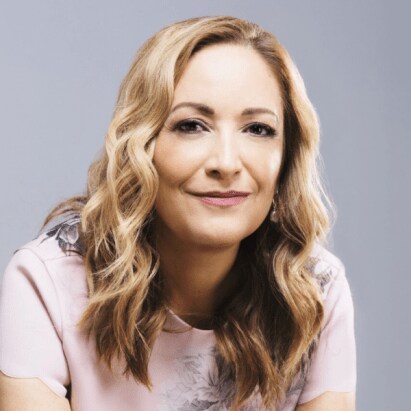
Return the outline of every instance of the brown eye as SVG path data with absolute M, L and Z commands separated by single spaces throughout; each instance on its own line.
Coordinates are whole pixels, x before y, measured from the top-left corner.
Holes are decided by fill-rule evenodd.
M 250 133 L 258 136 L 271 137 L 275 136 L 277 134 L 275 130 L 269 126 L 261 123 L 255 123 L 248 125 L 245 130 L 250 132 Z
M 184 133 L 192 134 L 201 132 L 205 130 L 205 126 L 203 124 L 196 120 L 185 120 L 176 124 L 176 125 L 173 129 L 174 131 L 178 131 Z

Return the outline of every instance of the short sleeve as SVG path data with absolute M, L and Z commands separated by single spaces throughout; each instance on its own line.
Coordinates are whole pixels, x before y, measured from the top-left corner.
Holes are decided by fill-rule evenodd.
M 343 265 L 331 280 L 324 303 L 325 310 L 322 331 L 317 345 L 314 351 L 303 389 L 298 402 L 299 404 L 307 402 L 328 391 L 337 392 L 351 392 L 356 390 L 356 348 L 354 330 L 354 310 L 352 296 Z
M 62 345 L 62 334 L 61 315 L 59 303 L 54 285 L 43 261 L 30 249 L 22 248 L 14 254 L 7 267 L 3 276 L 0 294 L 0 371 L 11 377 L 20 378 L 39 378 L 57 394 L 64 397 L 67 391 L 65 387 L 70 381 L 68 368 Z

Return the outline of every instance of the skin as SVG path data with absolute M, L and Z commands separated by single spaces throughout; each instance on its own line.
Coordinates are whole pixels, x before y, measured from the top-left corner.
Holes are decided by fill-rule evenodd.
M 158 217 L 156 224 L 157 245 L 161 258 L 161 270 L 165 278 L 170 308 L 188 322 L 195 321 L 196 326 L 207 328 L 207 319 L 221 299 L 236 284 L 235 262 L 240 242 L 257 229 L 269 212 L 280 169 L 284 142 L 283 131 L 283 112 L 278 83 L 263 59 L 252 49 L 230 45 L 217 45 L 202 50 L 191 59 L 175 91 L 173 107 L 185 102 L 201 103 L 214 111 L 213 115 L 197 108 L 182 106 L 170 114 L 156 141 L 154 161 L 161 180 L 156 205 Z M 7 377 L 0 372 L 0 411 L 22 410 L 67 411 L 71 409 L 68 400 L 59 396 L 37 378 L 24 379 Z M 355 393 L 327 392 L 297 407 L 295 411 L 355 411 Z M 233 190 L 250 192 L 246 200 L 240 204 L 226 208 L 206 205 L 189 193 L 194 191 Z M 241 115 L 246 108 L 265 108 L 275 113 L 252 113 Z M 199 124 L 190 123 L 175 129 L 176 122 L 194 118 Z M 269 129 L 277 130 L 275 136 L 266 135 Z
M 14 411 L 18 410 L 23 411 L 70 411 L 71 409 L 68 399 L 59 396 L 40 380 L 36 378 L 15 378 L 9 377 L 0 372 L 0 411 Z
M 355 411 L 355 392 L 330 392 L 328 391 L 306 403 L 300 405 L 295 408 L 295 411 Z
M 208 46 L 191 59 L 176 87 L 171 112 L 157 138 L 153 160 L 159 175 L 160 184 L 155 206 L 159 219 L 156 227 L 157 247 L 161 257 L 161 270 L 164 275 L 170 308 L 188 322 L 195 318 L 203 321 L 212 314 L 217 304 L 236 283 L 236 275 L 233 267 L 241 241 L 252 233 L 259 227 L 270 210 L 280 169 L 284 142 L 283 133 L 283 111 L 279 85 L 269 67 L 254 49 L 233 45 Z M 192 192 L 237 190 L 250 193 L 245 202 L 229 207 L 218 207 L 202 203 Z M 189 105 L 194 103 L 201 104 L 203 108 Z

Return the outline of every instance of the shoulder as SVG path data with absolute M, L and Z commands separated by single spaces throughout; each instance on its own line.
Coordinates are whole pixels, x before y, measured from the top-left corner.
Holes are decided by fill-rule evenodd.
M 325 300 L 329 294 L 330 288 L 337 286 L 347 281 L 345 271 L 345 267 L 342 261 L 333 253 L 319 243 L 316 242 L 310 253 L 310 261 L 308 265 L 308 268 L 311 274 L 316 281 L 323 297 Z
M 84 276 L 84 260 L 82 254 L 82 247 L 79 232 L 80 220 L 78 216 L 71 216 L 47 229 L 32 240 L 21 246 L 15 251 L 9 263 L 8 268 L 15 268 L 10 271 L 19 271 L 30 273 L 33 278 L 39 281 L 45 281 L 44 277 L 48 277 L 56 284 L 62 279 L 69 276 L 71 280 L 77 279 L 82 281 Z M 72 271 L 80 271 L 82 273 L 76 273 Z
M 61 307 L 58 310 L 70 307 L 74 299 L 85 299 L 88 294 L 87 289 L 86 274 L 81 249 L 79 231 L 79 218 L 75 217 L 65 220 L 41 233 L 38 237 L 18 248 L 14 253 L 7 266 L 2 279 L 2 294 L 13 292 L 17 296 L 27 295 L 36 296 L 49 308 Z
M 322 327 L 322 333 L 325 329 L 327 335 L 333 334 L 337 337 L 343 340 L 353 333 L 354 325 L 354 305 L 353 296 L 349 282 L 347 278 L 344 265 L 341 260 L 332 253 L 322 246 L 317 244 L 312 251 L 312 261 L 311 272 L 318 284 L 324 306 L 324 315 Z
M 77 256 L 82 256 L 82 249 L 79 232 L 79 228 L 80 220 L 78 216 L 74 216 L 66 219 L 59 223 L 54 225 L 43 232 L 33 240 L 23 245 L 16 250 L 15 253 L 22 249 L 30 250 L 40 258 L 43 262 L 66 257 Z
M 317 243 L 313 248 L 311 254 L 311 260 L 309 269 L 318 286 L 319 290 L 324 306 L 324 312 L 323 327 L 342 320 L 348 322 L 353 323 L 354 313 L 354 302 L 350 284 L 348 280 L 343 262 L 334 254 L 323 246 Z
M 58 267 L 58 275 L 63 275 L 65 266 L 72 265 L 75 260 L 80 266 L 83 262 L 82 250 L 79 227 L 80 221 L 79 217 L 76 216 L 67 218 L 42 232 L 34 239 L 16 249 L 12 258 L 9 264 L 18 263 L 29 270 L 33 264 L 37 265 L 42 264 L 53 278 L 56 274 L 55 270 L 48 270 L 49 267 Z

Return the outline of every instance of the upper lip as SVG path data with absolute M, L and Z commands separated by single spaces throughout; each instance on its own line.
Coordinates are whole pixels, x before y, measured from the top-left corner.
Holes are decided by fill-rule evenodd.
M 193 192 L 192 194 L 196 196 L 220 197 L 231 197 L 246 196 L 250 194 L 249 192 L 231 190 L 229 191 L 218 191 L 198 192 Z

